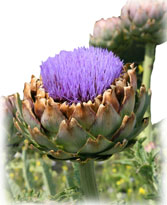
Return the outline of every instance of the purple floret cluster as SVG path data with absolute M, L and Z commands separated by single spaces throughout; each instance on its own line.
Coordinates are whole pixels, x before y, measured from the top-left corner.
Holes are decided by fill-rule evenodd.
M 62 51 L 54 57 L 49 57 L 46 62 L 42 62 L 41 69 L 41 75 L 43 83 L 45 89 L 49 94 L 55 101 L 67 101 L 69 104 L 74 103 L 82 102 L 93 101 L 96 96 L 103 93 L 106 89 L 110 87 L 115 78 L 118 78 L 122 70 L 123 62 L 111 52 L 110 52 L 105 49 L 91 47 L 87 48 L 84 47 L 76 49 L 72 51 Z

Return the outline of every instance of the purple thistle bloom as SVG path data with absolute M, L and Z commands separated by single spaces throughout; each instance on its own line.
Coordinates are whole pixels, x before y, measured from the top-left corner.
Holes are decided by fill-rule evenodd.
M 57 101 L 66 101 L 69 103 L 88 102 L 86 101 L 92 100 L 93 101 L 95 97 L 102 93 L 110 87 L 115 78 L 118 78 L 122 70 L 123 62 L 111 52 L 109 52 L 105 49 L 97 48 L 92 47 L 88 48 L 83 47 L 83 48 L 74 49 L 73 51 L 62 51 L 54 57 L 49 57 L 46 62 L 42 62 L 41 69 L 41 74 L 44 87 L 51 97 Z

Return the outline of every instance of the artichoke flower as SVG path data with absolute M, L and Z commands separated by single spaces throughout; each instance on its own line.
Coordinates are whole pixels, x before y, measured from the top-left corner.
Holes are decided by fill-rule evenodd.
M 155 45 L 160 44 L 167 40 L 167 35 L 167 2 L 163 0 L 128 0 L 124 7 L 122 8 L 121 13 L 121 18 L 123 22 L 125 29 L 125 31 L 138 41 L 143 42 L 157 44 Z
M 30 140 L 33 148 L 39 150 L 43 153 L 47 154 L 50 158 L 57 160 L 69 160 L 86 161 L 90 159 L 97 160 L 103 160 L 107 159 L 115 153 L 120 151 L 134 143 L 134 138 L 148 125 L 148 118 L 142 118 L 145 112 L 150 99 L 150 93 L 146 91 L 144 84 L 137 91 L 137 82 L 134 65 L 123 65 L 122 61 L 112 53 L 104 49 L 91 47 L 89 48 L 79 48 L 72 51 L 62 51 L 54 57 L 49 57 L 47 61 L 43 62 L 41 66 L 41 75 L 40 79 L 32 76 L 30 83 L 25 83 L 23 100 L 20 100 L 19 95 L 15 94 L 17 101 L 16 105 L 17 109 L 16 116 L 14 122 L 16 127 L 26 138 Z
M 106 48 L 110 51 L 112 51 L 122 59 L 125 61 L 123 62 L 129 62 L 133 61 L 134 62 L 138 62 L 138 63 L 144 60 L 144 44 L 138 43 L 128 35 L 125 31 L 123 23 L 121 18 L 119 17 L 114 17 L 106 19 L 101 19 L 95 22 L 93 33 L 94 34 L 90 36 L 89 44 L 96 47 Z
M 6 97 L 2 96 L 0 100 L 1 102 L 1 107 L 3 115 L 3 130 L 5 137 L 5 147 L 7 151 L 7 158 L 9 159 L 13 158 L 16 152 L 20 151 L 23 143 L 24 138 L 18 131 L 15 127 L 13 123 L 13 118 L 15 118 L 16 110 L 16 106 L 15 108 L 16 103 L 16 99 L 14 95 L 11 95 Z

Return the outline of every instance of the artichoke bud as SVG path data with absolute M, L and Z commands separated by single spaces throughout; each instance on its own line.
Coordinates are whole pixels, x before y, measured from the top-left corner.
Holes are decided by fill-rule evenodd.
M 120 17 L 113 17 L 105 20 L 104 19 L 100 19 L 100 20 L 95 22 L 93 33 L 93 35 L 90 35 L 90 37 L 89 44 L 98 47 L 106 48 L 111 51 L 112 51 L 119 56 L 122 57 L 122 54 L 127 48 L 131 43 L 130 39 L 126 37 L 124 31 Z
M 37 79 L 33 76 L 30 83 L 25 84 L 24 91 L 24 99 L 20 102 L 18 94 L 16 102 L 17 113 L 14 117 L 16 128 L 20 131 L 25 132 L 32 144 L 32 146 L 46 154 L 53 159 L 58 160 L 71 160 L 84 161 L 91 159 L 101 160 L 106 159 L 116 152 L 120 152 L 126 147 L 131 144 L 135 137 L 147 126 L 148 118 L 143 118 L 145 112 L 150 99 L 150 95 L 142 84 L 139 91 L 136 90 L 137 85 L 137 81 L 134 64 L 124 66 L 120 63 L 121 68 L 119 74 L 113 79 L 112 83 L 107 85 L 103 92 L 99 92 L 93 97 L 94 92 L 102 89 L 103 84 L 100 83 L 104 78 L 107 83 L 108 72 L 105 79 L 104 76 L 105 72 L 101 72 L 94 78 L 95 82 L 94 86 L 85 91 L 87 85 L 79 78 L 80 87 L 77 83 L 75 86 L 68 80 L 65 85 L 61 84 L 60 88 L 65 89 L 60 91 L 59 87 L 54 87 L 50 90 L 51 81 L 49 84 L 45 84 L 45 75 L 43 75 L 41 79 Z M 73 93 L 71 94 L 68 89 L 61 87 L 67 85 L 68 88 L 73 85 Z M 93 48 L 89 48 L 91 52 L 97 51 L 102 53 L 101 49 Z M 90 78 L 94 70 L 89 76 L 85 74 L 85 79 Z M 53 89 L 58 89 L 53 92 L 57 92 L 56 96 L 52 93 Z M 56 84 L 58 81 L 58 77 L 54 79 Z M 82 52 L 88 52 L 84 48 Z M 92 81 L 90 81 L 90 87 L 92 85 Z M 81 75 L 84 76 L 84 71 Z M 62 54 L 64 58 L 65 53 Z M 101 58 L 94 58 L 98 60 Z M 79 91 L 84 88 L 82 92 Z M 83 100 L 84 98 L 88 100 Z
M 167 40 L 166 36 L 167 28 L 167 4 L 165 0 L 157 0 L 159 1 L 151 0 L 146 1 L 142 0 L 128 0 L 124 7 L 122 8 L 121 12 L 121 16 L 122 22 L 125 27 L 125 33 L 126 33 L 136 40 L 140 42 L 147 43 L 161 44 Z
M 135 131 L 137 125 L 136 121 L 141 118 L 141 111 L 143 117 L 148 99 L 146 97 L 147 93 L 145 88 L 142 84 L 138 96 L 136 89 L 136 79 L 135 68 L 129 70 L 125 73 L 111 85 L 111 88 L 107 90 L 93 102 L 89 101 L 87 102 L 74 104 L 70 105 L 66 103 L 56 103 L 51 97 L 47 98 L 40 98 L 38 95 L 40 91 L 36 90 L 35 98 L 30 98 L 33 103 L 33 107 L 31 107 L 30 101 L 26 99 L 22 100 L 22 107 L 23 119 L 29 127 L 29 133 L 32 138 L 38 145 L 43 147 L 48 146 L 44 149 L 48 155 L 55 159 L 77 159 L 84 160 L 88 158 L 103 159 L 108 155 L 112 155 L 117 150 L 123 150 L 122 140 L 126 140 L 126 147 L 128 144 L 128 136 Z M 147 119 L 145 119 L 143 129 L 147 126 Z M 16 117 L 16 123 L 15 125 L 17 129 L 21 129 L 18 125 Z M 129 77 L 127 81 L 125 75 L 127 74 Z M 135 96 L 137 95 L 138 101 L 136 102 Z M 140 127 L 143 122 L 141 121 L 138 126 Z M 34 94 L 34 89 L 30 91 Z M 119 91 L 121 87 L 123 90 Z M 137 107 L 134 109 L 136 103 Z

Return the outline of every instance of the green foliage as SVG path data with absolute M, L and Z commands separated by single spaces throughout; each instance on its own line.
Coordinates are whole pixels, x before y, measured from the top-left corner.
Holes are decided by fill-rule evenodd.
M 68 201 L 75 201 L 81 199 L 81 195 L 80 193 L 77 173 L 73 173 L 73 169 L 71 163 L 63 163 L 60 161 L 56 162 L 52 161 L 46 156 L 42 156 L 38 153 L 33 153 L 28 147 L 27 141 L 25 139 L 22 152 L 17 154 L 14 159 L 10 161 L 6 161 L 6 192 L 7 200 L 12 201 L 12 200 L 16 201 L 38 202 L 42 202 L 48 200 L 63 201 L 61 202 Z
M 81 197 L 80 190 L 76 187 L 70 187 L 72 188 L 68 188 L 61 192 L 57 194 L 53 197 L 50 199 L 55 200 L 58 202 L 66 202 L 73 201 L 73 202 L 77 201 L 78 198 L 78 201 Z
M 138 140 L 138 141 L 130 150 L 126 150 L 125 152 L 118 154 L 114 156 L 109 160 L 99 169 L 97 178 L 104 198 L 109 198 L 113 201 L 114 200 L 123 200 L 129 204 L 129 202 L 140 201 L 145 201 L 144 204 L 146 204 L 146 200 L 151 200 L 151 202 L 156 204 L 156 201 L 159 200 L 159 189 L 161 177 L 160 174 L 161 169 L 160 164 L 159 148 L 157 147 L 148 152 L 143 144 L 145 138 L 143 138 Z
M 116 154 L 108 160 L 101 162 L 96 162 L 96 178 L 100 193 L 100 198 L 105 201 L 107 200 L 113 202 L 110 204 L 133 204 L 133 202 L 156 204 L 159 199 L 159 187 L 161 180 L 161 161 L 159 151 L 159 140 L 158 142 L 159 131 L 158 126 L 154 125 L 152 133 L 154 142 L 145 146 L 145 138 L 140 138 L 132 148 L 120 153 Z M 14 159 L 6 162 L 6 192 L 8 200 L 19 202 L 23 201 L 32 202 L 42 202 L 50 200 L 58 202 L 65 202 L 76 203 L 82 200 L 82 196 L 80 190 L 80 180 L 78 167 L 78 163 L 55 161 L 50 160 L 47 156 L 43 156 L 36 152 L 34 152 L 28 148 L 27 140 L 24 141 L 24 146 L 21 153 L 16 155 Z

